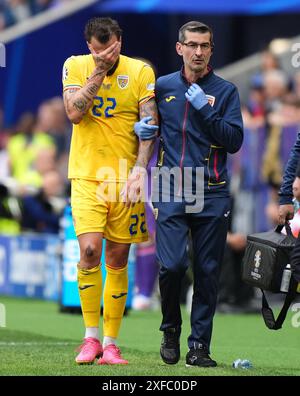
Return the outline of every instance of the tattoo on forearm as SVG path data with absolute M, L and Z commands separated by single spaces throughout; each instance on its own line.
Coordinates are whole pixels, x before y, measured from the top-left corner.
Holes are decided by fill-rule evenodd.
M 89 94 L 94 96 L 97 92 L 99 88 L 98 85 L 97 85 L 93 83 L 89 85 L 88 83 L 87 87 L 87 91 Z
M 82 96 L 87 100 L 87 102 L 91 101 L 93 99 L 93 95 L 92 98 L 89 94 L 88 96 L 85 92 L 82 92 Z
M 78 98 L 78 99 L 74 101 L 73 106 L 76 110 L 82 113 L 84 113 L 86 109 L 86 106 L 87 104 L 85 100 L 81 98 Z
M 140 141 L 139 146 L 139 150 L 136 165 L 137 166 L 147 167 L 150 159 L 153 153 L 155 140 Z M 151 99 L 144 103 L 140 105 L 140 119 L 141 119 L 147 116 L 152 116 L 151 124 L 158 125 L 158 113 L 156 104 L 154 98 Z
M 63 95 L 65 108 L 67 113 L 68 114 L 71 110 L 71 99 L 76 93 L 79 89 L 77 88 L 69 88 L 71 89 L 66 90 Z
M 151 140 L 147 141 L 140 141 L 139 146 L 139 150 L 137 159 L 135 165 L 138 166 L 144 167 L 146 168 L 153 153 L 154 147 L 154 140 Z
M 102 83 L 105 76 L 105 72 L 98 68 L 96 68 L 92 74 L 88 79 L 86 84 L 82 88 L 78 89 L 71 88 L 64 92 L 65 107 L 68 113 L 70 113 L 75 110 L 83 115 L 87 113 L 93 102 L 93 100 L 97 93 Z
M 151 116 L 152 118 L 151 124 L 152 123 L 156 125 L 158 124 L 158 115 L 156 103 L 154 97 L 146 102 L 140 105 L 140 119 L 145 118 L 143 117 Z

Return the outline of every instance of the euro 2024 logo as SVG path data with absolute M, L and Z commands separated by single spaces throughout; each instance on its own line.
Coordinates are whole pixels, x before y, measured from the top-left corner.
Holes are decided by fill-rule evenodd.
M 257 272 L 261 262 L 261 251 L 259 250 L 258 249 L 255 253 L 254 260 L 254 264 L 255 268 L 254 271 Z

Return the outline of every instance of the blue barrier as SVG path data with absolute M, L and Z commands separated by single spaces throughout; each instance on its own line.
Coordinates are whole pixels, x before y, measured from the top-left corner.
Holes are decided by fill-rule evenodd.
M 20 236 L 0 236 L 0 294 L 22 297 L 31 297 L 57 301 L 59 296 L 59 263 L 60 240 L 57 236 L 49 235 L 22 235 Z
M 62 272 L 61 304 L 63 308 L 72 308 L 80 307 L 80 302 L 77 284 L 77 265 L 80 256 L 79 249 L 79 245 L 76 237 L 72 219 L 72 215 L 70 205 L 65 208 L 62 224 L 63 224 L 63 234 L 64 244 L 63 249 Z M 126 307 L 130 309 L 132 301 L 134 285 L 135 269 L 135 255 L 136 245 L 131 245 L 128 262 L 128 283 L 129 281 L 128 293 L 126 303 Z M 105 264 L 105 240 L 103 240 L 103 248 L 102 252 L 101 263 Z M 102 277 L 104 285 L 106 274 L 105 265 L 102 265 Z
M 52 235 L 36 235 L 32 234 L 17 236 L 0 236 L 0 294 L 22 297 L 28 297 L 39 298 L 49 300 L 60 301 L 62 307 L 67 308 L 80 307 L 80 302 L 77 285 L 77 264 L 79 260 L 79 246 L 75 233 L 72 218 L 71 209 L 69 206 L 65 208 L 62 224 L 63 243 L 62 264 L 60 255 L 61 245 L 61 240 L 58 236 Z M 128 263 L 128 276 L 129 286 L 126 304 L 127 309 L 131 307 L 134 286 L 135 268 L 135 254 L 136 246 L 132 245 L 130 251 Z M 105 264 L 105 240 L 104 240 L 101 262 Z M 106 276 L 105 266 L 102 265 L 103 284 Z

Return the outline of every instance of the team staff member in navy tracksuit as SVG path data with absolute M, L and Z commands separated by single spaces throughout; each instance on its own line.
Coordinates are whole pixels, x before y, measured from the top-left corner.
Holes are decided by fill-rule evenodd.
M 293 197 L 300 203 L 300 134 L 299 132 L 296 141 L 291 152 L 283 174 L 283 181 L 279 193 L 279 213 L 278 220 L 279 224 L 283 224 L 287 221 L 293 219 L 294 215 L 294 210 Z M 298 282 L 298 286 L 297 290 L 300 294 L 300 234 L 299 234 L 291 256 L 291 266 L 294 277 Z
M 182 56 L 184 65 L 182 70 L 159 78 L 156 87 L 156 97 L 161 120 L 160 130 L 161 140 L 161 153 L 159 163 L 168 169 L 180 167 L 181 173 L 180 186 L 183 192 L 183 202 L 154 202 L 157 213 L 157 256 L 161 266 L 159 277 L 163 321 L 160 328 L 164 333 L 160 352 L 164 363 L 176 364 L 180 357 L 179 342 L 182 322 L 179 302 L 181 282 L 186 270 L 186 247 L 190 230 L 192 235 L 194 254 L 194 289 L 191 316 L 191 333 L 188 339 L 189 351 L 186 356 L 186 365 L 205 367 L 216 366 L 216 362 L 209 357 L 213 317 L 215 312 L 219 269 L 225 245 L 230 207 L 226 160 L 227 152 L 234 153 L 240 149 L 243 138 L 243 129 L 238 92 L 234 85 L 215 75 L 209 63 L 213 50 L 213 34 L 211 29 L 202 23 L 193 21 L 181 27 L 179 31 L 179 40 L 176 45 L 177 53 Z M 195 213 L 188 212 L 185 186 L 184 171 L 188 167 L 204 169 L 204 206 Z M 136 126 L 135 131 L 141 139 L 154 137 L 143 123 Z M 198 180 L 194 176 L 192 184 L 193 193 L 197 188 Z
M 299 132 L 296 141 L 290 154 L 289 159 L 286 165 L 283 176 L 283 181 L 281 187 L 279 191 L 279 216 L 278 220 L 280 224 L 284 224 L 287 220 L 292 220 L 294 216 L 293 195 L 293 181 L 298 188 L 299 188 L 298 184 L 299 182 L 298 178 L 300 177 L 300 134 Z M 295 181 L 295 176 L 297 178 Z

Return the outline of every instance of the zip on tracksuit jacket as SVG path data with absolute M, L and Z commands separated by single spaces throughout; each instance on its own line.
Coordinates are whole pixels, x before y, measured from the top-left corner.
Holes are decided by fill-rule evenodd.
M 234 85 L 214 74 L 213 70 L 209 67 L 209 73 L 196 82 L 203 90 L 207 96 L 209 103 L 197 111 L 187 100 L 185 96 L 190 84 L 186 79 L 182 70 L 159 78 L 156 84 L 156 98 L 161 121 L 160 133 L 161 137 L 161 144 L 158 165 L 169 168 L 178 167 L 182 168 L 187 167 L 204 167 L 204 197 L 224 197 L 229 195 L 228 179 L 226 166 L 227 152 L 234 153 L 240 149 L 243 139 L 243 126 L 238 91 Z

